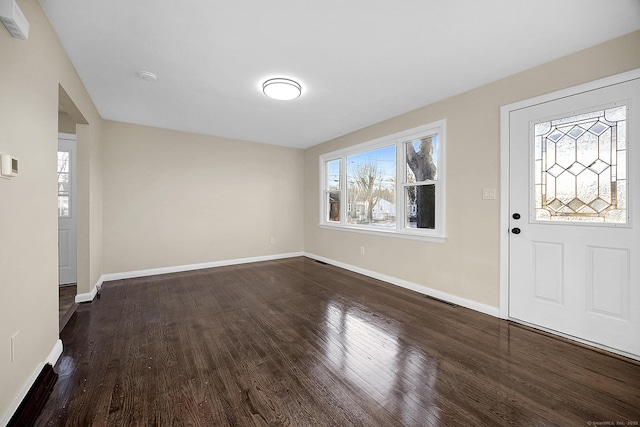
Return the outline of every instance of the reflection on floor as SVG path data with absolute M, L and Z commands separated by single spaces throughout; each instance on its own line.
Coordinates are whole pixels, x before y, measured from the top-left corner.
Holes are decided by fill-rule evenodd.
M 76 284 L 71 284 L 69 285 L 64 285 L 59 287 L 59 331 L 63 331 L 62 330 L 76 310 L 77 303 L 75 303 L 75 299 L 77 292 L 77 288 Z
M 640 363 L 540 333 L 463 307 L 454 307 L 402 288 L 329 265 L 302 257 L 106 282 L 101 290 L 102 298 L 80 305 L 60 335 L 65 347 L 55 369 L 60 376 L 35 426 L 122 426 L 126 425 L 263 426 L 492 426 L 538 426 L 637 425 L 640 405 Z

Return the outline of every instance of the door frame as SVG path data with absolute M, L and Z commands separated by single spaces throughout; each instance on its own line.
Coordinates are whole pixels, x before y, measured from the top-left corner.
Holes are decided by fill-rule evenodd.
M 75 237 L 75 242 L 73 242 L 75 246 L 74 261 L 75 266 L 76 286 L 77 284 L 78 269 L 77 250 L 78 245 L 77 226 L 78 219 L 77 212 L 77 156 L 77 134 L 62 133 L 58 132 L 58 151 L 59 149 L 59 141 L 62 140 L 73 141 L 74 146 L 73 159 L 72 157 L 73 168 L 71 178 L 71 204 L 70 208 L 73 216 L 74 230 L 73 236 Z M 60 284 L 60 276 L 58 270 L 58 286 L 65 286 Z M 58 261 L 60 258 L 60 249 L 58 245 Z M 59 218 L 58 219 L 58 230 L 60 229 Z
M 499 317 L 503 319 L 512 320 L 509 316 L 509 267 L 510 245 L 509 235 L 510 213 L 510 124 L 510 113 L 525 108 L 609 86 L 640 78 L 640 68 L 575 86 L 500 107 L 500 234 L 500 294 Z M 554 331 L 554 335 L 559 335 L 597 347 L 594 343 L 578 339 Z M 529 325 L 544 330 L 546 329 L 533 325 Z M 613 351 L 609 348 L 602 346 L 601 348 Z M 635 211 L 633 215 L 639 215 Z

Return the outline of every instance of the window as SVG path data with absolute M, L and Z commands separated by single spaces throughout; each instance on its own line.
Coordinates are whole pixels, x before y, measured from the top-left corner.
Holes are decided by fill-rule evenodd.
M 371 227 L 387 227 L 395 225 L 395 188 L 396 166 L 396 146 L 388 146 L 352 155 L 346 157 L 347 183 L 347 200 L 351 209 L 348 209 L 346 219 L 348 224 L 363 225 Z
M 58 216 L 61 218 L 67 218 L 71 216 L 70 207 L 70 187 L 71 183 L 70 176 L 70 157 L 71 153 L 66 151 L 58 151 L 57 173 L 58 177 Z
M 534 158 L 535 192 L 534 196 L 535 218 L 536 222 L 548 222 L 553 221 L 589 223 L 620 224 L 627 224 L 627 159 L 626 133 L 627 106 L 625 105 L 539 123 L 534 125 Z
M 392 135 L 342 150 L 320 156 L 321 208 L 321 226 L 375 234 L 397 235 L 401 237 L 441 240 L 444 236 L 444 132 L 445 120 Z

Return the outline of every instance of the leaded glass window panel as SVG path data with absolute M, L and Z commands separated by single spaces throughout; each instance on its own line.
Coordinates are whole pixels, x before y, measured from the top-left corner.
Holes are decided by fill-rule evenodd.
M 590 222 L 594 223 L 627 224 L 627 145 L 626 130 L 627 106 L 621 106 L 534 124 L 534 162 L 533 166 L 535 221 Z

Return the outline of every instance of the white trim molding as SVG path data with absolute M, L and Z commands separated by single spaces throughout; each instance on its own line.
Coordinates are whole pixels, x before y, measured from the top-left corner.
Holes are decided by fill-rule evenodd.
M 438 299 L 444 301 L 455 304 L 495 317 L 499 317 L 499 312 L 498 308 L 460 297 L 411 282 L 401 279 L 351 265 L 330 259 L 310 253 L 304 253 L 304 256 L 313 259 L 323 262 L 376 279 Z
M 90 292 L 88 293 L 77 294 L 75 298 L 75 302 L 78 303 L 82 303 L 89 302 L 93 301 L 104 280 L 104 275 L 102 275 L 99 279 L 97 283 L 93 286 Z
M 58 139 L 68 140 L 73 141 L 77 141 L 77 136 L 76 134 L 62 133 L 58 133 Z
M 288 253 L 262 256 L 227 260 L 218 261 L 194 264 L 165 267 L 116 273 L 110 273 L 102 275 L 100 282 L 100 286 L 96 287 L 99 289 L 103 282 L 108 281 L 142 277 L 164 274 L 191 271 L 210 268 L 258 262 L 275 260 L 303 256 L 303 252 Z
M 510 159 L 509 147 L 510 117 L 511 112 L 559 99 L 640 78 L 640 68 L 614 75 L 593 81 L 503 106 L 500 109 L 500 191 L 502 195 L 500 199 L 500 297 L 499 318 L 510 319 L 509 313 L 509 221 L 510 167 L 509 163 Z
M 55 344 L 49 355 L 47 357 L 45 361 L 45 364 L 50 364 L 54 367 L 63 351 L 63 344 L 61 339 L 58 339 Z M 41 366 L 40 371 L 42 368 Z
M 497 318 L 499 313 L 497 308 L 453 295 L 404 280 L 326 258 L 314 254 L 303 252 L 289 253 L 219 261 L 159 268 L 106 274 L 101 277 L 99 282 L 90 294 L 81 294 L 95 297 L 96 289 L 99 290 L 103 282 L 110 281 L 189 271 L 226 266 L 282 259 L 304 256 L 313 259 L 370 277 L 429 296 L 474 310 Z
M 437 121 L 352 146 L 319 155 L 319 201 L 320 215 L 319 228 L 371 234 L 380 236 L 420 240 L 441 243 L 445 242 L 446 170 L 446 118 Z M 395 197 L 393 202 L 395 207 L 393 223 L 383 227 L 350 223 L 348 211 L 350 210 L 347 196 L 349 191 L 349 158 L 391 147 L 395 150 L 395 169 L 393 177 L 387 172 L 385 177 L 394 180 Z M 405 188 L 422 185 L 434 185 L 436 194 L 435 225 L 433 229 L 409 227 L 403 218 L 407 218 Z M 408 182 L 406 145 L 413 141 L 436 136 L 437 140 L 435 159 L 437 166 L 437 179 L 414 182 Z M 337 191 L 344 202 L 339 204 L 339 219 L 329 220 L 329 195 Z M 339 184 L 337 188 L 329 186 L 328 164 L 338 161 L 339 169 L 338 178 Z
M 54 367 L 63 351 L 63 345 L 62 340 L 58 339 L 44 362 L 39 363 L 37 367 L 31 376 L 27 381 L 9 409 L 2 419 L 0 421 L 0 425 L 4 426 L 8 425 L 9 422 L 33 385 L 45 365 L 50 364 Z

